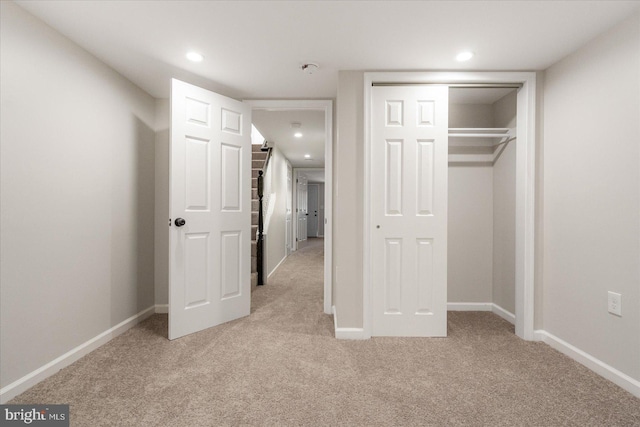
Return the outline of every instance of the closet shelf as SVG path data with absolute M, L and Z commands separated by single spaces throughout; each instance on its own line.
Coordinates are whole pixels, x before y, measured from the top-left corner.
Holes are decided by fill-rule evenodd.
M 448 128 L 449 144 L 449 163 L 479 163 L 494 164 L 501 151 L 499 146 L 515 139 L 516 132 L 516 128 Z
M 515 128 L 448 128 L 448 135 L 450 139 L 450 142 L 455 141 L 462 141 L 463 137 L 466 142 L 469 138 L 473 138 L 477 139 L 478 145 L 488 146 L 498 145 L 508 141 L 515 137 Z M 468 142 L 464 144 L 468 146 Z

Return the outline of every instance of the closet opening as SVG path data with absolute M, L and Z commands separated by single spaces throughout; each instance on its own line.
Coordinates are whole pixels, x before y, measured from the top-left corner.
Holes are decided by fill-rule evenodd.
M 515 325 L 516 301 L 516 199 L 517 89 L 512 87 L 450 87 L 449 91 L 448 236 L 448 299 L 447 310 L 452 311 L 491 311 Z

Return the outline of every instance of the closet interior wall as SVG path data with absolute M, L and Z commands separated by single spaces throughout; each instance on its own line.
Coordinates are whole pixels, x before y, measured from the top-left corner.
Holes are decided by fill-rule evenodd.
M 492 303 L 511 313 L 515 313 L 515 144 L 515 140 L 492 147 L 491 142 L 484 138 L 472 138 L 456 139 L 450 138 L 449 186 L 448 267 L 448 303 Z M 516 128 L 516 93 L 514 89 L 493 102 L 484 102 L 477 92 L 490 89 L 465 89 L 451 88 L 450 93 L 449 128 Z

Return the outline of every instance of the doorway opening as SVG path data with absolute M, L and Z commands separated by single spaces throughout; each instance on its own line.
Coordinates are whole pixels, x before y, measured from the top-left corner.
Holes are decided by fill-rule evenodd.
M 299 250 L 317 239 L 324 239 L 325 197 L 325 168 L 294 168 L 294 182 L 297 189 L 293 192 L 294 200 L 293 210 L 296 214 L 297 225 L 295 229 L 294 243 Z
M 516 178 L 517 88 L 453 87 L 449 89 L 448 188 L 448 256 L 447 311 L 491 311 L 515 325 L 515 266 Z
M 265 260 L 263 274 L 268 284 L 268 278 L 291 253 L 299 249 L 300 242 L 304 242 L 309 235 L 308 223 L 313 223 L 316 228 L 312 228 L 311 234 L 323 239 L 324 255 L 323 282 L 323 312 L 331 314 L 332 298 L 332 235 L 332 130 L 333 110 L 332 101 L 316 100 L 244 100 L 252 109 L 253 124 L 262 135 L 265 148 L 272 150 L 272 169 L 264 171 L 264 195 L 268 200 L 264 207 L 265 247 Z M 318 195 L 317 209 L 308 213 L 308 183 L 313 186 L 312 192 Z M 303 183 L 304 198 L 299 197 Z M 320 210 L 320 191 L 323 204 Z

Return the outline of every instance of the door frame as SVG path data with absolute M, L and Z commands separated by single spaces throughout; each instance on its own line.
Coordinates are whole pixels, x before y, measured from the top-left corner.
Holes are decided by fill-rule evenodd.
M 293 185 L 297 184 L 297 181 L 299 177 L 300 172 L 304 172 L 308 171 L 312 172 L 319 171 L 324 171 L 325 175 L 325 197 L 326 195 L 326 185 L 327 173 L 325 168 L 294 168 L 294 178 Z M 297 239 L 297 234 L 298 230 L 296 226 L 295 228 L 293 237 L 294 243 L 294 250 L 298 250 L 297 245 L 298 240 Z M 293 191 L 293 207 L 297 206 L 297 191 Z M 326 216 L 326 202 L 325 204 L 325 218 Z M 326 313 L 331 315 L 331 310 L 330 313 Z M 309 185 L 307 181 L 307 186 Z
M 295 227 L 293 227 L 293 251 L 299 250 L 298 245 L 301 240 L 299 237 L 299 221 L 298 198 L 299 190 L 298 186 L 300 177 L 300 172 L 304 172 L 306 170 L 318 170 L 322 168 L 293 168 L 293 180 L 294 187 L 292 195 L 293 197 L 293 206 L 296 210 L 291 213 L 295 213 Z M 306 180 L 306 176 L 302 173 L 303 176 Z M 308 216 L 308 210 L 307 213 Z
M 333 186 L 333 100 L 242 100 L 251 106 L 252 110 L 268 110 L 275 111 L 298 110 L 319 110 L 324 112 L 325 118 L 325 213 L 324 261 L 324 298 L 323 309 L 325 314 L 332 314 L 332 269 L 333 262 L 332 258 Z
M 364 72 L 364 188 L 363 207 L 364 211 L 363 232 L 363 328 L 364 339 L 372 336 L 372 299 L 371 208 L 371 152 L 370 148 L 371 140 L 370 128 L 371 124 L 371 91 L 373 83 L 412 84 L 517 84 L 521 85 L 517 95 L 516 194 L 516 239 L 515 328 L 516 335 L 526 340 L 534 340 L 534 308 L 535 292 L 534 288 L 535 258 L 535 191 L 536 167 L 536 72 L 431 72 Z

